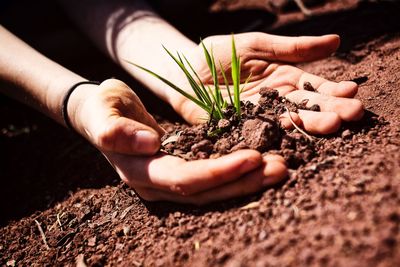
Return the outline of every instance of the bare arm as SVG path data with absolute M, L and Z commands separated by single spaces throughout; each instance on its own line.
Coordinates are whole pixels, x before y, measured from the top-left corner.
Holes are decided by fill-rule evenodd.
M 173 51 L 177 50 L 183 52 L 191 50 L 197 46 L 197 45 L 156 14 L 146 2 L 141 0 L 135 1 L 116 0 L 112 1 L 102 0 L 91 0 L 75 1 L 59 0 L 70 15 L 83 31 L 87 33 L 97 45 L 137 79 L 164 100 L 169 102 L 171 96 L 169 94 L 171 90 L 157 80 L 140 70 L 125 62 L 126 59 L 148 68 L 168 78 L 175 77 L 178 83 L 181 76 L 176 67 L 169 57 L 162 48 L 162 44 Z
M 0 91 L 31 106 L 52 118 L 58 122 L 63 123 L 61 115 L 61 105 L 62 99 L 68 89 L 74 84 L 85 79 L 45 57 L 0 25 L 0 79 L 13 84 L 17 86 L 12 88 L 5 86 L 0 87 Z
M 190 101 L 148 74 L 126 63 L 124 59 L 135 62 L 165 77 L 174 83 L 190 92 L 190 87 L 175 64 L 163 50 L 162 44 L 171 50 L 183 52 L 188 58 L 205 83 L 212 84 L 206 63 L 200 47 L 191 41 L 159 16 L 148 6 L 144 0 L 133 1 L 117 0 L 113 1 L 101 0 L 86 0 L 75 3 L 76 9 L 68 0 L 58 0 L 63 2 L 70 14 L 81 27 L 98 45 L 125 68 L 131 74 L 174 108 L 183 118 L 192 123 L 198 123 L 200 119 L 205 117 L 203 111 Z M 329 56 L 337 49 L 340 43 L 340 38 L 336 35 L 327 35 L 316 37 L 288 37 L 272 35 L 260 32 L 235 34 L 238 53 L 241 57 L 242 67 L 242 82 L 252 73 L 252 77 L 241 96 L 241 100 L 258 101 L 260 88 L 266 86 L 278 90 L 281 95 L 295 102 L 300 102 L 307 99 L 309 105 L 316 104 L 320 105 L 322 112 L 318 113 L 300 112 L 297 123 L 304 125 L 305 129 L 313 133 L 326 134 L 337 131 L 342 121 L 351 121 L 360 119 L 363 114 L 363 108 L 360 100 L 352 99 L 357 92 L 357 85 L 353 82 L 332 82 L 292 66 L 289 64 L 316 60 Z M 213 46 L 214 57 L 224 65 L 225 71 L 229 71 L 231 56 L 230 49 L 231 35 L 218 35 L 205 38 L 204 42 L 207 47 Z M 311 94 L 302 87 L 305 81 L 311 82 L 318 92 Z
M 164 132 L 145 108 L 131 88 L 121 81 L 110 79 L 98 85 L 81 85 L 71 95 L 68 107 L 68 114 L 75 129 L 102 152 L 118 173 L 123 181 L 132 187 L 146 200 L 166 200 L 201 204 L 251 193 L 259 190 L 263 187 L 275 183 L 287 175 L 287 170 L 282 158 L 277 156 L 264 158 L 256 151 L 239 151 L 217 159 L 202 160 L 189 162 L 179 158 L 159 153 L 160 140 L 159 136 Z M 62 124 L 61 106 L 64 95 L 71 86 L 83 78 L 43 56 L 4 28 L 0 26 L 0 79 L 17 85 L 15 89 L 0 86 L 0 91 L 30 105 Z

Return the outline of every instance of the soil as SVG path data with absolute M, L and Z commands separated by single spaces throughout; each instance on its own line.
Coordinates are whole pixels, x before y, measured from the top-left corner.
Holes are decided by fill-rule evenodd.
M 164 124 L 164 128 L 171 130 L 163 138 L 162 149 L 170 154 L 181 157 L 187 160 L 193 160 L 211 158 L 217 158 L 223 155 L 242 149 L 252 149 L 257 150 L 265 154 L 272 153 L 281 155 L 286 159 L 289 168 L 295 168 L 302 164 L 310 161 L 315 154 L 314 139 L 305 132 L 289 132 L 279 125 L 279 117 L 287 111 L 296 112 L 299 108 L 309 110 L 319 111 L 320 107 L 317 104 L 310 107 L 306 107 L 307 101 L 297 104 L 289 102 L 286 98 L 279 96 L 279 92 L 273 89 L 266 87 L 262 87 L 259 92 L 260 96 L 258 103 L 254 104 L 248 101 L 241 104 L 240 117 L 237 113 L 234 107 L 230 104 L 223 112 L 225 118 L 218 120 L 212 118 L 206 123 L 189 127 L 185 126 L 177 127 L 169 127 Z M 305 82 L 305 87 L 309 90 L 315 90 L 309 82 Z
M 361 122 L 344 124 L 337 134 L 323 137 L 315 148 L 315 156 L 291 171 L 288 179 L 281 184 L 255 195 L 209 205 L 202 208 L 161 202 L 151 203 L 140 200 L 131 189 L 121 183 L 112 169 L 99 153 L 84 141 L 41 115 L 5 97 L 0 98 L 1 187 L 0 192 L 0 265 L 5 266 L 144 266 L 400 266 L 400 94 L 398 89 L 400 82 L 400 36 L 397 4 L 392 2 L 326 1 L 325 5 L 312 8 L 317 15 L 307 18 L 295 9 L 279 16 L 273 24 L 257 24 L 257 30 L 289 35 L 339 33 L 343 41 L 338 53 L 326 60 L 298 65 L 305 70 L 332 80 L 354 80 L 361 84 L 357 97 L 364 103 L 367 113 Z M 80 33 L 72 29 L 60 10 L 50 2 L 32 4 L 26 1 L 27 9 L 10 8 L 5 15 L 1 14 L 3 24 L 52 58 L 87 77 L 99 79 L 112 75 L 128 82 L 140 95 L 142 87 L 120 71 L 86 42 Z M 164 126 L 181 128 L 182 122 L 161 104 L 151 110 Z M 22 15 L 30 25 L 29 32 L 26 27 L 10 23 L 16 15 Z M 235 8 L 245 8 L 247 3 L 265 3 L 261 1 L 235 1 Z M 219 6 L 229 11 L 228 1 L 219 1 Z M 45 34 L 40 34 L 44 25 L 53 28 Z M 59 51 L 70 51 L 73 46 L 75 54 L 60 54 Z M 149 108 L 150 99 L 142 96 Z

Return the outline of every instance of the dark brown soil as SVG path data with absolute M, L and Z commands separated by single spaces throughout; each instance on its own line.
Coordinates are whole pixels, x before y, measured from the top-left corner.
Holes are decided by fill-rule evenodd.
M 257 105 L 248 101 L 241 104 L 240 118 L 233 106 L 229 106 L 223 111 L 224 119 L 219 120 L 211 119 L 206 123 L 190 127 L 182 126 L 180 128 L 164 125 L 164 128 L 170 129 L 170 133 L 166 134 L 163 138 L 163 149 L 170 154 L 178 156 L 188 160 L 204 159 L 209 158 L 217 158 L 223 155 L 242 149 L 252 149 L 257 150 L 263 153 L 273 153 L 281 155 L 287 160 L 289 168 L 295 168 L 302 164 L 310 161 L 315 154 L 314 141 L 305 133 L 301 133 L 289 132 L 280 126 L 279 117 L 287 111 L 296 112 L 298 108 L 306 109 L 319 110 L 319 105 L 314 105 L 308 109 L 305 102 L 298 105 L 290 102 L 283 97 L 280 97 L 278 91 L 267 87 L 260 88 L 260 98 Z M 315 90 L 309 82 L 305 82 L 306 86 L 309 90 Z
M 359 97 L 369 111 L 361 122 L 344 125 L 338 134 L 321 138 L 314 158 L 290 173 L 287 181 L 256 195 L 210 205 L 202 208 L 164 203 L 147 203 L 140 200 L 132 190 L 121 184 L 102 156 L 83 141 L 42 116 L 6 98 L 1 97 L 0 114 L 1 180 L 3 184 L 0 188 L 0 266 L 72 266 L 76 263 L 94 266 L 110 265 L 117 266 L 400 266 L 400 92 L 400 27 L 398 6 L 389 2 L 345 6 L 351 1 L 336 1 L 336 9 L 327 9 L 333 4 L 328 1 L 325 9 L 317 7 L 321 15 L 306 19 L 299 13 L 285 14 L 286 23 L 279 18 L 275 33 L 293 35 L 334 32 L 342 35 L 343 43 L 338 54 L 328 59 L 301 65 L 305 70 L 333 80 L 354 79 L 360 83 Z M 12 28 L 28 41 L 30 33 L 35 46 L 69 67 L 89 77 L 101 78 L 113 75 L 127 81 L 140 92 L 141 87 L 120 72 L 90 46 L 85 46 L 85 39 L 62 23 L 53 23 L 59 28 L 51 34 L 41 35 L 38 27 L 39 13 L 49 14 L 50 4 L 44 8 L 36 4 L 1 17 L 6 27 L 13 16 L 28 9 L 25 19 L 32 26 L 24 36 L 24 27 Z M 154 114 L 163 114 L 162 125 L 181 126 L 175 119 L 166 122 L 166 113 L 153 108 Z M 79 54 L 56 56 L 59 49 L 72 47 Z M 59 21 L 63 18 L 54 7 L 53 21 Z M 48 248 L 42 238 L 36 220 L 42 228 Z M 271 26 L 265 24 L 261 28 L 268 32 Z M 54 41 L 57 45 L 49 46 L 49 39 Z M 64 32 L 62 37 L 54 32 Z

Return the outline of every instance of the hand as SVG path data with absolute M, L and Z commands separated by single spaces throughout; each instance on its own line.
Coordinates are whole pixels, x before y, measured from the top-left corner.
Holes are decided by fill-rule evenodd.
M 320 59 L 330 55 L 339 47 L 340 40 L 337 35 L 327 35 L 319 37 L 286 37 L 255 32 L 234 35 L 237 51 L 242 61 L 241 81 L 244 82 L 251 73 L 251 81 L 246 85 L 245 90 L 241 95 L 241 100 L 249 100 L 256 103 L 259 97 L 260 88 L 266 86 L 278 90 L 281 96 L 284 96 L 290 100 L 298 103 L 305 99 L 309 100 L 308 105 L 320 104 L 321 112 L 314 112 L 300 109 L 298 113 L 290 113 L 297 125 L 302 125 L 306 131 L 316 134 L 328 134 L 337 131 L 342 121 L 350 121 L 359 120 L 363 115 L 363 107 L 361 102 L 353 98 L 359 89 L 356 83 L 348 81 L 336 83 L 306 72 L 296 67 L 286 64 L 304 62 Z M 220 61 L 226 73 L 230 74 L 231 54 L 231 35 L 210 36 L 202 41 L 208 49 L 212 47 L 216 60 Z M 170 103 L 188 122 L 195 123 L 199 122 L 199 118 L 204 118 L 204 111 L 185 98 L 171 91 Z M 212 79 L 204 58 L 202 47 L 199 46 L 187 55 L 193 63 L 194 67 L 205 84 L 212 84 Z M 304 82 L 310 82 L 318 92 L 311 92 L 303 89 Z M 283 126 L 290 128 L 291 124 L 286 113 L 281 117 Z M 222 75 L 219 81 L 223 84 Z
M 116 153 L 104 153 L 116 170 L 123 181 L 133 188 L 144 199 L 150 201 L 164 200 L 182 203 L 190 203 L 196 205 L 202 205 L 208 203 L 245 195 L 257 192 L 280 181 L 287 176 L 287 169 L 284 159 L 277 155 L 268 155 L 263 158 L 260 153 L 254 150 L 240 150 L 216 159 L 210 159 L 190 161 L 186 161 L 180 158 L 160 153 L 152 157 L 128 156 Z
M 243 150 L 215 159 L 200 160 L 188 162 L 180 158 L 158 152 L 160 144 L 160 137 L 164 131 L 147 111 L 134 92 L 125 84 L 117 80 L 108 80 L 99 85 L 83 85 L 77 88 L 71 96 L 68 111 L 74 128 L 85 137 L 102 152 L 117 172 L 123 181 L 136 190 L 141 197 L 149 201 L 162 200 L 189 203 L 198 205 L 252 193 L 277 182 L 286 177 L 287 171 L 283 158 L 275 155 L 270 155 L 263 158 L 259 152 L 251 150 Z

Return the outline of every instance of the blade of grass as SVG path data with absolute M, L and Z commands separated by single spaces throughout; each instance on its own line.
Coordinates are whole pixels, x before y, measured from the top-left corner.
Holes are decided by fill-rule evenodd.
M 238 116 L 240 119 L 241 114 L 240 105 L 240 58 L 237 57 L 236 48 L 234 38 L 232 34 L 232 49 L 231 70 L 231 74 L 233 83 L 234 95 L 234 105 Z
M 221 107 L 216 104 L 217 102 L 217 101 L 213 93 L 212 94 L 212 90 L 209 85 L 208 87 L 207 85 L 208 90 L 210 93 L 210 94 L 214 101 L 213 100 L 213 105 L 215 105 L 215 110 L 217 111 L 217 115 L 219 115 L 215 118 L 218 119 L 222 119 L 223 117 L 223 113 Z
M 179 54 L 178 53 L 178 58 L 173 55 L 167 48 L 163 46 L 164 49 L 168 54 L 176 63 L 181 69 L 184 73 L 188 81 L 194 92 L 199 100 L 206 104 L 212 104 L 210 103 L 205 103 L 208 101 L 207 97 L 204 96 L 202 91 L 183 63 L 183 62 Z
M 183 59 L 182 61 L 181 55 L 178 54 L 178 58 L 179 58 L 181 64 L 180 66 L 182 70 L 185 74 L 193 90 L 198 97 L 203 102 L 208 106 L 212 104 L 212 102 L 207 92 L 208 91 L 203 91 L 202 87 L 197 83 L 184 64 Z
M 203 109 L 207 112 L 210 113 L 210 107 L 209 107 L 205 104 L 196 98 L 174 84 L 163 77 L 146 68 L 129 61 L 125 61 L 145 71 L 163 82 L 181 94 L 192 101 Z
M 215 61 L 213 56 L 211 52 L 211 54 L 205 46 L 203 42 L 201 42 L 201 43 L 206 60 L 207 64 L 209 68 L 213 79 L 214 87 L 214 100 L 216 101 L 216 105 L 219 107 L 221 107 L 222 96 L 221 97 L 219 86 L 217 73 L 215 65 Z
M 150 70 L 127 60 L 127 62 L 141 69 L 155 77 L 169 86 L 190 100 L 203 109 L 209 114 L 210 118 L 221 119 L 224 117 L 223 111 L 221 111 L 227 107 L 227 102 L 223 97 L 220 86 L 218 76 L 215 58 L 211 47 L 211 54 L 202 41 L 201 42 L 202 48 L 212 77 L 214 89 L 212 89 L 208 84 L 206 87 L 186 57 L 178 52 L 176 56 L 171 53 L 167 48 L 163 46 L 164 49 L 180 68 L 182 70 L 194 92 L 195 96 L 190 94 L 177 86 L 165 78 Z M 232 51 L 231 74 L 233 85 L 233 100 L 228 80 L 222 66 L 221 62 L 219 62 L 221 69 L 221 71 L 231 104 L 235 107 L 237 115 L 240 119 L 241 113 L 241 108 L 240 95 L 251 77 L 251 73 L 240 90 L 241 66 L 241 61 L 237 54 L 234 38 L 232 34 Z
M 182 55 L 189 67 L 192 71 L 196 77 L 198 81 L 198 83 L 203 91 L 203 93 L 207 98 L 207 100 L 210 104 L 211 106 L 212 101 L 204 85 L 199 76 L 190 63 L 187 58 L 183 55 Z
M 232 100 L 232 95 L 230 89 L 229 83 L 227 79 L 226 74 L 224 70 L 221 62 L 219 61 L 221 72 L 221 73 L 223 77 L 224 81 L 228 94 L 228 95 L 231 105 L 234 105 L 233 98 Z
M 252 76 L 252 73 L 250 73 L 250 74 L 246 79 L 241 89 L 240 90 L 240 94 L 244 91 L 245 87 L 250 80 Z
M 218 104 L 221 108 L 223 105 L 223 100 L 224 102 L 220 88 L 219 83 L 218 75 L 216 67 L 215 60 L 212 49 L 211 51 L 212 69 L 212 74 L 213 78 L 214 88 L 215 95 L 218 101 Z

